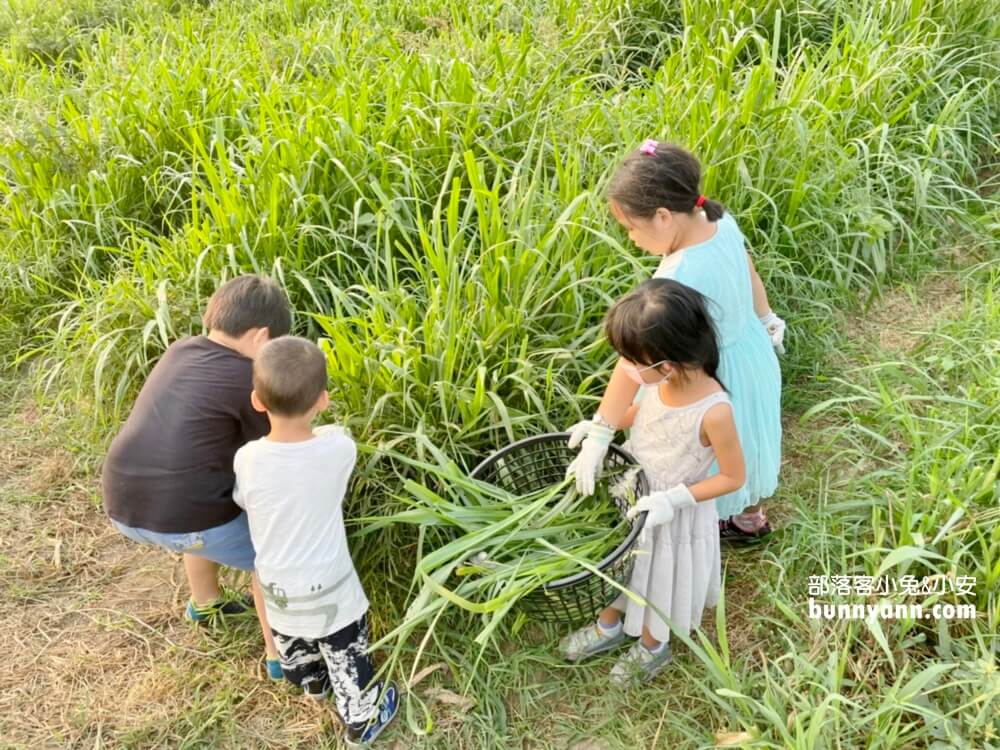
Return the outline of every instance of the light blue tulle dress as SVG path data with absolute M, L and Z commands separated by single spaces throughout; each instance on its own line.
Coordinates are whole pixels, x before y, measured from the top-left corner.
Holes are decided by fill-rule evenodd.
M 780 465 L 782 431 L 780 417 L 781 374 L 779 364 L 769 337 L 754 310 L 750 274 L 744 237 L 734 219 L 727 212 L 717 223 L 717 232 L 711 239 L 673 253 L 662 260 L 653 277 L 674 279 L 698 291 L 706 297 L 719 339 L 720 355 L 719 377 L 729 393 L 745 458 L 747 482 L 740 491 L 716 499 L 718 517 L 724 519 L 773 494 L 776 490 Z M 718 472 L 714 463 L 709 475 Z

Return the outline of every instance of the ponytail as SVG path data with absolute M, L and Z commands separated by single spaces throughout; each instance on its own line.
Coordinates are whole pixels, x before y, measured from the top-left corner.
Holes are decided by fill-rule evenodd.
M 710 199 L 706 199 L 701 207 L 705 214 L 707 219 L 713 223 L 721 219 L 725 212 L 725 208 L 720 202 Z
M 701 167 L 694 155 L 679 146 L 663 144 L 651 139 L 644 142 L 641 147 L 629 155 L 613 176 L 609 192 L 609 199 L 619 204 L 627 214 L 641 218 L 651 218 L 660 207 L 674 212 L 691 213 L 699 209 L 703 210 L 708 221 L 715 222 L 722 218 L 725 208 L 720 202 L 708 199 L 700 193 Z

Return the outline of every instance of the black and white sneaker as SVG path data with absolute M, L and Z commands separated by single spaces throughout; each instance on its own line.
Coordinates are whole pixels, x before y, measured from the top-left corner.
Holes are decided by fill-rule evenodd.
M 396 683 L 390 683 L 383 695 L 381 705 L 377 714 L 363 730 L 353 730 L 349 728 L 344 737 L 345 744 L 349 747 L 365 747 L 374 741 L 391 722 L 398 712 L 398 689 Z

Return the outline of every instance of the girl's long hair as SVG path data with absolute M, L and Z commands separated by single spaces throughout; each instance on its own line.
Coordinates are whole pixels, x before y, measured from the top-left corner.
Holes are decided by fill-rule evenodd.
M 606 316 L 605 329 L 608 341 L 620 356 L 640 367 L 666 361 L 682 369 L 701 369 L 725 387 L 718 378 L 719 352 L 715 330 L 708 312 L 707 299 L 694 289 L 671 279 L 654 278 L 643 282 L 613 305 Z

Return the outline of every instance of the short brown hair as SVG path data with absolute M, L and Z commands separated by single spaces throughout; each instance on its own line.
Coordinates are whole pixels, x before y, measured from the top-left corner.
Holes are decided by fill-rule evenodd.
M 269 412 L 286 417 L 296 417 L 307 413 L 327 387 L 327 371 L 325 355 L 315 344 L 301 337 L 283 336 L 266 343 L 258 352 L 253 364 L 253 386 L 258 398 Z
M 291 315 L 288 301 L 281 287 L 273 281 L 256 275 L 242 275 L 225 283 L 216 290 L 209 300 L 203 315 L 203 323 L 206 329 L 218 331 L 237 338 L 254 328 L 268 328 L 270 338 L 276 338 L 288 334 L 291 328 Z

